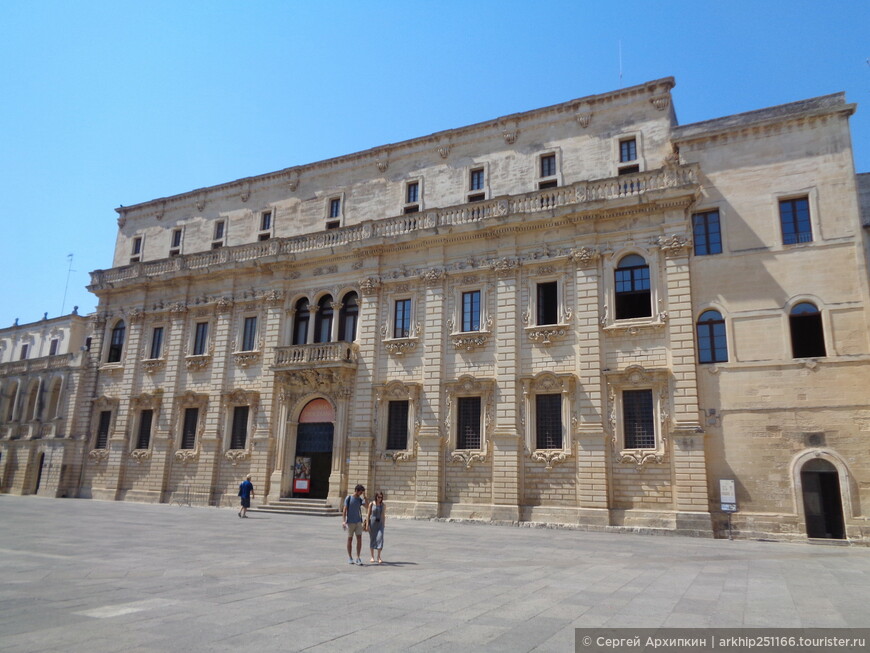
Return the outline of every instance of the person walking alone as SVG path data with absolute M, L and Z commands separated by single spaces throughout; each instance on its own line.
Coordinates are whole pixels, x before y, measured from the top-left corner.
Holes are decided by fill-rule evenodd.
M 249 473 L 240 485 L 238 495 L 241 499 L 241 508 L 238 514 L 240 518 L 247 518 L 247 511 L 250 507 L 251 499 L 255 496 L 253 484 L 251 482 L 251 476 Z
M 365 489 L 363 485 L 357 484 L 353 494 L 346 497 L 343 508 L 343 527 L 347 532 L 347 551 L 350 564 L 362 565 L 360 557 L 363 526 L 362 509 L 366 504 Z M 355 562 L 352 553 L 352 542 L 354 534 L 356 537 L 356 552 L 357 556 Z
M 371 558 L 369 562 L 382 564 L 381 556 L 384 540 L 385 516 L 385 505 L 383 501 L 384 496 L 382 492 L 377 492 L 374 499 L 374 502 L 369 505 L 367 517 L 369 528 Z M 375 560 L 375 552 L 377 549 L 377 560 Z

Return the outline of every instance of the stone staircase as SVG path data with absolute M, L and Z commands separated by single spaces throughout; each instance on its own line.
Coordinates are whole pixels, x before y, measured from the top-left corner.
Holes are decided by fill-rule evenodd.
M 341 515 L 341 509 L 328 506 L 326 499 L 290 498 L 281 498 L 274 502 L 267 503 L 254 508 L 249 509 L 249 512 L 256 512 L 280 514 L 286 514 L 303 515 L 327 517 L 335 517 Z

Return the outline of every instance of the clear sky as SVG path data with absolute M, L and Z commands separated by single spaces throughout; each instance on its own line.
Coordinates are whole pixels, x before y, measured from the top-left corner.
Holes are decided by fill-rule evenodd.
M 674 102 L 681 125 L 840 91 L 859 106 L 851 121 L 857 171 L 870 171 L 870 0 L 634 1 L 406 0 L 402 2 L 231 1 L 5 0 L 0 5 L 0 187 L 4 201 L 0 242 L 0 327 L 56 316 L 78 307 L 81 314 L 94 311 L 96 299 L 86 291 L 90 270 L 111 268 L 118 207 L 323 159 L 668 76 L 675 76 Z

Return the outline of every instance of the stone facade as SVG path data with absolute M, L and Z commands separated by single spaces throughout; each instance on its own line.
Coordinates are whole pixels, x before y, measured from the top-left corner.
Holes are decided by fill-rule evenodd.
M 233 504 L 239 479 L 249 472 L 268 503 L 299 491 L 297 476 L 334 506 L 356 482 L 384 491 L 394 512 L 411 516 L 561 524 L 592 528 L 655 529 L 708 536 L 725 531 L 719 481 L 734 480 L 738 511 L 731 519 L 736 535 L 870 540 L 865 504 L 870 500 L 870 432 L 867 244 L 858 200 L 869 195 L 853 168 L 848 118 L 856 108 L 838 94 L 685 126 L 677 126 L 667 79 L 121 209 L 113 269 L 93 272 L 91 289 L 99 298 L 92 348 L 98 373 L 79 493 L 98 498 Z

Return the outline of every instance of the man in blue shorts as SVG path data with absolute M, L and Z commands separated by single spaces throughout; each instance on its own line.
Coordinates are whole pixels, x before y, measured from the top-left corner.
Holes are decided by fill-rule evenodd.
M 347 532 L 347 551 L 349 559 L 349 564 L 363 565 L 360 558 L 363 526 L 362 508 L 366 505 L 365 487 L 358 483 L 353 494 L 347 496 L 344 502 L 343 513 L 343 527 Z M 354 534 L 356 537 L 356 550 L 357 556 L 355 562 L 352 556 L 352 542 Z

